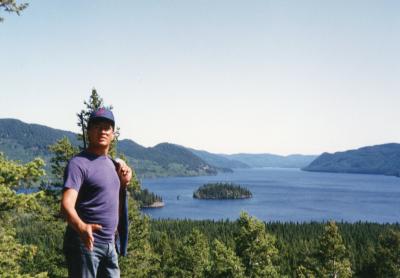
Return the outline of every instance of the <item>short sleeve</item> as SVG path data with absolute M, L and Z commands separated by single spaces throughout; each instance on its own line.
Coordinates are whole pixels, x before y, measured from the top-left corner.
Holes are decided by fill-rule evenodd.
M 70 188 L 74 189 L 78 192 L 84 180 L 84 173 L 82 167 L 78 164 L 76 160 L 72 159 L 73 160 L 70 160 L 65 169 L 64 176 L 64 183 L 63 188 L 64 190 Z

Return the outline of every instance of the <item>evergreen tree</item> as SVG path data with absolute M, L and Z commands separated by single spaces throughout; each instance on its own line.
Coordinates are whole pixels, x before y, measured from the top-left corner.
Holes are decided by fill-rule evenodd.
M 241 262 L 239 257 L 237 257 L 234 251 L 227 247 L 220 241 L 216 238 L 213 242 L 213 248 L 211 254 L 211 268 L 210 273 L 207 277 L 220 278 L 245 278 L 244 272 L 244 268 Z
M 12 13 L 17 13 L 15 14 L 20 15 L 20 12 L 25 9 L 28 5 L 28 3 L 17 4 L 15 0 L 0 0 L 0 9 L 4 9 L 4 11 Z M 2 22 L 4 20 L 1 16 L 0 18 L 0 22 Z
M 352 276 L 351 264 L 347 254 L 345 244 L 344 246 L 343 240 L 334 221 L 331 221 L 326 224 L 324 232 L 319 241 L 319 246 L 317 255 L 317 259 L 319 263 L 319 269 L 318 267 L 319 276 L 322 277 L 343 278 Z
M 73 156 L 79 152 L 77 148 L 73 146 L 67 137 L 63 137 L 63 138 L 59 140 L 54 144 L 49 146 L 49 150 L 55 155 L 50 159 L 51 165 L 51 169 L 52 173 L 56 179 L 56 180 L 53 184 L 61 187 L 65 168 L 68 162 Z
M 276 258 L 277 260 L 278 251 L 275 245 L 275 237 L 266 232 L 264 223 L 242 212 L 238 221 L 239 229 L 239 233 L 236 238 L 236 252 L 241 259 L 246 270 L 245 271 L 246 277 L 254 278 L 259 277 L 278 277 L 278 268 L 275 264 Z
M 22 165 L 14 161 L 7 160 L 4 155 L 0 153 L 0 271 L 1 277 L 21 277 L 23 273 L 22 270 L 22 262 L 32 261 L 37 251 L 37 247 L 33 245 L 25 245 L 18 242 L 15 237 L 15 230 L 14 228 L 15 220 L 21 213 L 27 213 L 40 212 L 42 209 L 38 201 L 43 196 L 42 192 L 31 194 L 17 194 L 13 188 L 26 182 L 30 183 L 36 180 L 45 173 L 42 168 L 44 164 L 40 159 Z M 48 277 L 45 272 L 33 275 L 26 274 L 24 277 Z
M 175 252 L 177 252 L 174 272 L 174 277 L 179 277 L 184 278 L 188 277 L 197 278 L 205 277 L 209 269 L 210 259 L 209 248 L 207 238 L 199 230 L 195 229 L 189 235 L 183 238 L 182 242 Z
M 379 236 L 379 243 L 376 254 L 376 271 L 377 277 L 387 277 L 400 278 L 400 231 L 396 231 L 392 229 L 388 230 Z
M 111 106 L 105 106 L 103 100 L 94 88 L 93 88 L 90 96 L 88 101 L 84 101 L 85 109 L 82 109 L 81 112 L 77 113 L 78 120 L 77 124 L 81 129 L 82 133 L 78 135 L 78 140 L 81 140 L 83 143 L 82 149 L 86 149 L 88 145 L 88 140 L 87 131 L 90 114 L 98 109 L 102 107 L 112 110 L 114 108 Z M 116 146 L 120 132 L 119 127 L 115 127 L 115 137 L 110 147 L 109 152 L 110 157 L 116 157 Z
M 20 187 L 28 188 L 39 181 L 41 177 L 45 175 L 45 172 L 43 168 L 45 164 L 43 160 L 39 158 L 36 158 L 32 161 L 25 164 L 21 164 L 15 161 L 8 160 L 4 154 L 0 152 L 0 184 L 3 184 L 9 188 L 22 188 Z
M 166 232 L 162 232 L 157 234 L 157 238 L 158 240 L 157 242 L 153 244 L 155 252 L 160 255 L 160 270 L 163 275 L 163 277 L 172 277 L 173 275 L 174 255 L 174 251 L 171 245 L 171 241 L 168 237 L 167 233 Z
M 82 149 L 86 149 L 88 145 L 88 140 L 87 133 L 88 123 L 90 116 L 91 113 L 99 108 L 104 106 L 103 99 L 100 97 L 95 88 L 93 88 L 90 96 L 88 101 L 84 101 L 84 106 L 85 104 L 86 109 L 81 110 L 81 112 L 77 113 L 78 120 L 77 124 L 81 129 L 82 133 L 78 135 L 78 140 L 79 140 L 83 141 L 83 145 Z
M 161 277 L 161 273 L 159 265 L 160 258 L 154 253 L 149 241 L 150 226 L 148 217 L 141 215 L 138 206 L 132 198 L 129 198 L 129 229 L 128 252 L 127 257 L 120 257 L 121 277 L 128 277 L 142 278 L 147 277 Z

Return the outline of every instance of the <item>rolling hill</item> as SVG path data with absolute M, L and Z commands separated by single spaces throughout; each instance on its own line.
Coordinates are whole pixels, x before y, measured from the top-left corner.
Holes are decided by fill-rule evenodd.
M 342 152 L 330 153 L 323 153 L 309 165 L 302 169 L 306 171 L 329 172 L 352 173 L 376 174 L 400 176 L 400 144 L 394 143 L 363 147 L 355 150 L 350 150 Z

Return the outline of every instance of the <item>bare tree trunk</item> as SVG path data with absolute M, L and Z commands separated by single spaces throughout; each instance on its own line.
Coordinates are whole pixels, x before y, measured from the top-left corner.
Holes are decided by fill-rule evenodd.
M 83 110 L 79 115 L 80 123 L 81 123 L 83 144 L 83 148 L 86 149 L 87 147 L 86 140 L 86 136 L 85 132 L 86 133 L 84 121 L 83 114 Z

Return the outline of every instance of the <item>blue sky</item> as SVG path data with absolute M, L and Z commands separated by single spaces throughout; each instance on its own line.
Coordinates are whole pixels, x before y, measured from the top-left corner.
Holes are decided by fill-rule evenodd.
M 294 153 L 313 154 L 339 151 L 388 142 L 400 142 L 400 53 L 400 1 L 223 1 L 171 1 L 60 1 L 32 0 L 29 7 L 19 16 L 0 13 L 6 19 L 0 26 L 0 99 L 1 103 L 0 118 L 17 118 L 30 123 L 37 123 L 61 129 L 77 131 L 75 113 L 83 108 L 83 101 L 89 97 L 92 87 L 96 88 L 107 104 L 112 104 L 122 138 L 129 138 L 147 147 L 162 142 L 169 142 L 213 152 L 230 153 L 242 152 L 288 154 Z

